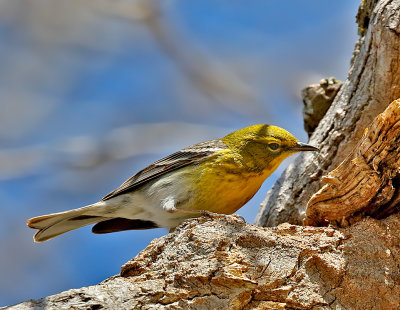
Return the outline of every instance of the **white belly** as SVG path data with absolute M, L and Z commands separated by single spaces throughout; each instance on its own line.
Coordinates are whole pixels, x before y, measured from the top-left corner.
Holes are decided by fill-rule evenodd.
M 177 226 L 185 219 L 193 216 L 185 214 L 168 212 L 168 209 L 175 208 L 179 203 L 179 208 L 184 209 L 188 209 L 191 202 L 191 196 L 190 191 L 188 191 L 186 179 L 187 175 L 184 168 L 181 173 L 176 173 L 168 174 L 159 179 L 153 181 L 132 192 L 121 195 L 105 201 L 101 201 L 95 204 L 97 216 L 100 213 L 109 218 L 119 217 L 131 219 L 137 219 L 151 221 L 164 228 L 172 228 Z

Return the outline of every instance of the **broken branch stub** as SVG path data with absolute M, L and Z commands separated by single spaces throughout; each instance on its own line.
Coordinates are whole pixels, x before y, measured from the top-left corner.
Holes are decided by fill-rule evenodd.
M 341 226 L 346 226 L 366 216 L 370 216 L 378 219 L 383 218 L 397 211 L 400 204 L 400 98 L 391 103 L 385 111 L 376 117 L 372 123 L 365 131 L 363 136 L 355 148 L 339 166 L 321 180 L 325 184 L 319 191 L 312 196 L 308 203 L 306 211 L 305 225 L 319 226 L 331 223 Z

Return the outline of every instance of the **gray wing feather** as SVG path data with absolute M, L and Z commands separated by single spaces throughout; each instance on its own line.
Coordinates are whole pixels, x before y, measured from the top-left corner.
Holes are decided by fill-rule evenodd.
M 159 160 L 145 168 L 127 180 L 119 187 L 101 199 L 103 201 L 107 200 L 134 190 L 148 182 L 172 171 L 185 167 L 189 165 L 198 163 L 216 152 L 228 148 L 226 144 L 219 140 L 212 140 L 188 147 Z

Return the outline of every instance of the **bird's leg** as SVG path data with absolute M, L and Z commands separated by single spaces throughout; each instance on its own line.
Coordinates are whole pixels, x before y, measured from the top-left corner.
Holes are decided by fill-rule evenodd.
M 203 210 L 195 210 L 177 209 L 175 206 L 175 201 L 173 197 L 169 197 L 165 199 L 164 199 L 162 203 L 162 206 L 164 210 L 170 213 L 176 213 L 192 215 L 196 215 L 200 216 L 203 215 Z M 209 211 L 204 211 L 207 212 Z
M 216 213 L 205 210 L 195 210 L 200 212 L 202 216 L 204 216 L 208 217 L 212 219 L 222 218 L 228 215 L 232 216 L 246 223 L 245 219 L 241 216 L 236 214 L 224 214 Z
M 230 215 L 240 220 L 245 223 L 246 223 L 246 220 L 240 215 L 236 214 L 232 214 Z
M 212 211 L 202 210 L 190 210 L 180 209 L 176 209 L 172 211 L 173 213 L 190 214 L 201 216 L 204 216 L 209 218 L 214 219 L 224 218 L 227 214 L 223 214 L 211 212 Z M 246 223 L 245 219 L 241 216 L 236 214 L 230 214 L 230 216 L 232 216 Z
M 172 208 L 170 209 L 164 209 L 168 212 L 171 213 L 175 213 L 191 215 L 206 216 L 211 217 L 216 216 L 214 217 L 222 216 L 224 215 L 216 213 L 215 213 L 205 210 L 196 210 L 180 209 Z
M 191 210 L 177 209 L 175 206 L 175 199 L 172 197 L 167 197 L 167 198 L 163 200 L 162 205 L 163 209 L 169 213 L 173 213 L 190 214 L 196 214 L 201 215 L 199 212 L 199 210 Z
M 196 210 L 180 209 L 176 209 L 174 200 L 172 197 L 168 197 L 163 203 L 163 209 L 168 212 L 171 213 L 175 213 L 191 215 L 204 216 L 214 219 L 218 218 L 222 218 L 226 215 L 224 214 L 220 214 L 205 210 Z M 232 216 L 236 217 L 244 222 L 246 222 L 244 218 L 241 216 L 236 214 L 232 214 Z

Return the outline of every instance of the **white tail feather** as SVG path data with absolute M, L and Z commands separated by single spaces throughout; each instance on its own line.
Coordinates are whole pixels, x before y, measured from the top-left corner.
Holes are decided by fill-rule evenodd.
M 93 209 L 93 205 L 89 205 L 81 208 L 63 212 L 46 215 L 33 218 L 27 221 L 27 225 L 32 228 L 39 229 L 34 236 L 34 242 L 40 242 L 45 241 L 64 233 L 84 226 L 93 224 L 107 219 L 100 216 L 86 215 L 86 212 Z

